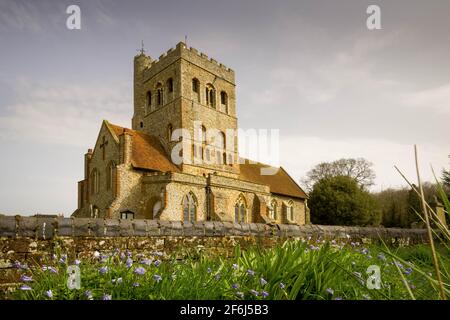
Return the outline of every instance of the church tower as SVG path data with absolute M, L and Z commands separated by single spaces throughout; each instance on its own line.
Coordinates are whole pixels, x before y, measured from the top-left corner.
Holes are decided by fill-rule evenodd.
M 131 128 L 158 137 L 169 156 L 180 141 L 172 141 L 174 137 L 174 130 L 183 128 L 189 134 L 183 139 L 183 151 L 184 161 L 180 165 L 183 172 L 198 175 L 216 174 L 236 178 L 240 171 L 237 164 L 238 154 L 235 79 L 234 71 L 192 48 L 189 48 L 181 41 L 176 46 L 160 56 L 158 60 L 154 60 L 150 57 L 145 55 L 143 51 L 134 58 L 134 113 Z

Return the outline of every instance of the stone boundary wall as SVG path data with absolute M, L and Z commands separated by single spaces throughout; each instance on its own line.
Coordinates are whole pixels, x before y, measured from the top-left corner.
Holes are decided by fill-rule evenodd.
M 227 236 L 260 237 L 303 238 L 311 237 L 316 238 L 342 238 L 359 239 L 386 240 L 390 243 L 399 238 L 413 243 L 420 243 L 427 242 L 427 234 L 425 229 L 378 228 L 374 227 L 354 227 L 311 225 L 262 224 L 258 223 L 239 223 L 207 221 L 191 223 L 187 222 L 137 219 L 133 220 L 111 219 L 30 217 L 16 216 L 0 216 L 0 238 L 21 238 L 25 237 L 40 240 L 49 240 L 59 237 L 153 237 L 170 236 L 193 237 L 222 237 Z

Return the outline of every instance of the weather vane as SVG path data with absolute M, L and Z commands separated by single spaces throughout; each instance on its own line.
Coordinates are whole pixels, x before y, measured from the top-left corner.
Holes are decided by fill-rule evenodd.
M 145 51 L 144 48 L 144 42 L 145 41 L 141 40 L 141 49 L 139 50 L 142 55 L 143 55 Z

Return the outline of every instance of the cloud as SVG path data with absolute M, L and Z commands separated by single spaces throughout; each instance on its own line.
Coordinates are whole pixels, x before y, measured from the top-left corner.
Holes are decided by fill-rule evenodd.
M 5 107 L 0 116 L 0 138 L 4 140 L 15 140 L 81 146 L 91 145 L 97 134 L 103 118 L 123 125 L 128 125 L 132 110 L 131 89 L 129 84 L 116 83 L 104 84 L 87 84 L 79 85 L 46 83 L 46 84 L 31 82 L 27 80 L 20 80 L 16 87 L 17 98 L 10 104 Z
M 421 108 L 425 108 L 428 112 L 430 109 L 441 114 L 450 114 L 450 83 L 437 87 L 416 92 L 409 93 L 402 95 L 402 101 L 405 105 Z
M 0 28 L 8 30 L 9 29 L 24 31 L 39 32 L 43 29 L 42 28 L 40 17 L 38 15 L 38 8 L 33 2 L 11 1 L 4 0 L 0 2 Z

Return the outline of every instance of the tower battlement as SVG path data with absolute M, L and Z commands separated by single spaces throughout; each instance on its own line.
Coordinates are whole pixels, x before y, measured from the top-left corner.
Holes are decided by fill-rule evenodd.
M 187 47 L 184 42 L 179 42 L 175 48 L 171 48 L 165 52 L 161 54 L 157 60 L 153 60 L 147 56 L 149 63 L 147 67 L 143 70 L 144 76 L 144 80 L 151 78 L 169 65 L 171 64 L 179 59 L 183 59 L 197 65 L 202 68 L 214 74 L 218 75 L 225 80 L 234 84 L 235 80 L 235 71 L 214 59 L 192 47 Z

